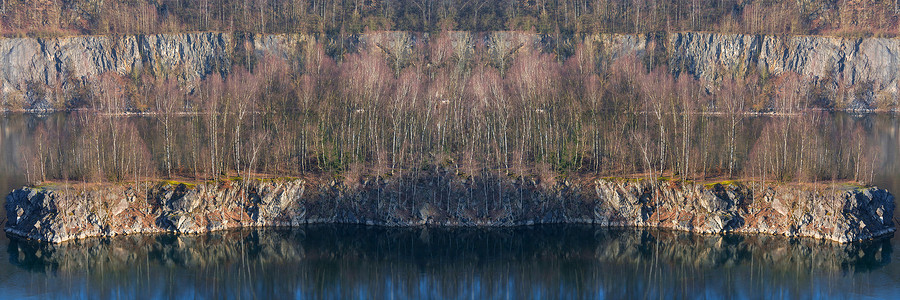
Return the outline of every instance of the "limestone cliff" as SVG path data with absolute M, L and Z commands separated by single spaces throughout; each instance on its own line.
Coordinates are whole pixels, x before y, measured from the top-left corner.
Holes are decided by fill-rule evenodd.
M 60 186 L 53 188 L 25 188 L 14 191 L 6 198 L 7 233 L 54 243 L 86 237 L 155 232 L 199 233 L 222 229 L 270 226 L 286 227 L 312 223 L 341 223 L 395 226 L 510 226 L 549 223 L 582 223 L 612 226 L 668 228 L 703 233 L 741 232 L 813 237 L 845 243 L 868 239 L 893 232 L 894 197 L 884 189 L 856 187 L 726 183 L 707 185 L 679 181 L 583 179 L 577 182 L 550 182 L 527 178 L 511 179 L 461 177 L 447 174 L 401 179 L 366 179 L 359 182 L 318 182 L 312 179 L 235 181 L 211 182 L 193 186 L 169 183 L 128 185 Z
M 234 62 L 271 55 L 302 64 L 310 50 L 322 45 L 343 49 L 334 53 L 346 53 L 360 47 L 374 49 L 384 54 L 394 67 L 402 67 L 414 54 L 414 45 L 426 46 L 435 35 L 401 32 L 375 32 L 340 39 L 316 37 L 304 34 L 262 34 L 234 35 L 226 33 L 194 33 L 118 36 L 81 36 L 57 38 L 0 38 L 0 100 L 8 107 L 15 103 L 29 109 L 59 109 L 78 95 L 79 88 L 92 86 L 96 75 L 111 71 L 124 76 L 132 76 L 141 72 L 173 77 L 189 87 L 198 80 L 214 72 L 228 73 Z M 773 36 L 684 32 L 677 33 L 646 35 L 601 34 L 582 37 L 578 39 L 597 53 L 596 63 L 603 67 L 621 57 L 633 54 L 641 58 L 652 57 L 655 62 L 665 64 L 675 74 L 687 73 L 706 83 L 707 87 L 714 88 L 717 81 L 732 74 L 747 74 L 752 71 L 761 76 L 775 76 L 788 72 L 795 72 L 805 76 L 824 89 L 843 89 L 851 108 L 869 109 L 877 101 L 888 101 L 900 96 L 900 38 L 848 38 L 817 36 Z M 449 35 L 453 54 L 464 59 L 479 55 L 489 58 L 495 67 L 506 68 L 521 48 L 551 49 L 552 38 L 521 32 L 498 32 L 483 34 L 452 31 Z
M 757 73 L 776 76 L 788 72 L 795 72 L 829 88 L 840 86 L 859 88 L 851 93 L 857 93 L 857 108 L 865 108 L 866 102 L 897 98 L 900 75 L 900 38 L 846 38 L 811 36 L 785 36 L 736 35 L 703 33 L 676 33 L 668 36 L 667 47 L 670 67 L 674 73 L 687 72 L 704 81 L 711 82 L 733 73 L 744 74 L 754 69 Z
M 106 72 L 113 72 L 123 75 L 130 75 L 145 68 L 160 74 L 164 72 L 186 80 L 197 80 L 217 70 L 224 70 L 231 65 L 232 36 L 220 33 L 198 33 L 190 34 L 125 36 L 121 37 L 103 36 L 85 36 L 47 39 L 35 38 L 22 38 L 0 39 L 0 96 L 5 102 L 25 102 L 25 106 L 34 109 L 54 109 L 53 105 L 68 101 L 65 97 L 76 97 L 78 87 L 89 85 L 94 77 Z

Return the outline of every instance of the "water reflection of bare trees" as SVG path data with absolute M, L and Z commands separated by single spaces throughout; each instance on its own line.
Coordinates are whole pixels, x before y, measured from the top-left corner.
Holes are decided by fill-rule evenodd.
M 878 156 L 857 123 L 839 121 L 826 113 L 810 111 L 809 80 L 794 73 L 762 80 L 753 74 L 734 75 L 713 83 L 703 83 L 683 73 L 679 78 L 664 70 L 650 68 L 634 56 L 622 57 L 601 74 L 595 65 L 599 49 L 583 44 L 565 61 L 536 49 L 517 44 L 517 54 L 509 61 L 485 54 L 488 40 L 476 42 L 474 53 L 447 50 L 454 45 L 442 32 L 431 45 L 413 39 L 402 64 L 393 63 L 375 47 L 363 48 L 335 63 L 318 44 L 306 46 L 307 59 L 301 65 L 273 57 L 261 57 L 252 70 L 237 65 L 225 75 L 213 74 L 190 87 L 174 79 L 144 74 L 126 78 L 113 74 L 99 74 L 97 89 L 89 98 L 89 109 L 38 124 L 40 134 L 22 152 L 30 180 L 118 181 L 158 177 L 187 177 L 199 180 L 258 173 L 292 177 L 310 172 L 348 175 L 391 176 L 440 167 L 460 174 L 543 175 L 590 173 L 612 176 L 652 172 L 692 179 L 752 177 L 784 181 L 809 181 L 843 179 L 870 182 Z M 127 112 L 145 112 L 150 116 L 123 115 Z
M 755 293 L 754 288 L 765 286 L 767 291 L 786 285 L 782 278 L 791 278 L 791 286 L 806 287 L 881 268 L 889 263 L 892 252 L 890 241 L 884 239 L 858 244 L 842 245 L 814 240 L 748 235 L 704 236 L 680 232 L 600 229 L 587 226 L 545 226 L 505 229 L 446 229 L 428 228 L 396 229 L 342 225 L 338 226 L 315 226 L 289 231 L 276 230 L 221 232 L 198 236 L 147 235 L 85 240 L 58 245 L 38 244 L 17 240 L 11 241 L 7 250 L 13 265 L 32 271 L 54 273 L 61 284 L 90 277 L 116 275 L 105 280 L 87 279 L 92 285 L 106 285 L 86 292 L 106 290 L 115 287 L 124 290 L 156 289 L 155 284 L 185 284 L 196 288 L 199 295 L 212 296 L 221 288 L 238 290 L 250 286 L 257 296 L 274 296 L 297 292 L 305 296 L 339 295 L 351 290 L 377 299 L 391 292 L 404 293 L 407 297 L 422 298 L 427 293 L 444 298 L 458 298 L 473 294 L 496 298 L 506 293 L 522 297 L 537 292 L 548 297 L 589 297 L 602 293 L 612 297 L 644 294 L 700 296 L 707 292 L 701 286 L 709 286 Z M 719 272 L 744 276 L 740 281 L 733 282 L 722 276 L 716 276 Z M 792 291 L 801 294 L 810 292 L 804 288 Z

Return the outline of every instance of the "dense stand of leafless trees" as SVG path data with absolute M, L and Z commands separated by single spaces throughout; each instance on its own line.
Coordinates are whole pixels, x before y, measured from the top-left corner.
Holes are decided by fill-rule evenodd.
M 632 56 L 619 58 L 605 72 L 598 71 L 595 49 L 583 44 L 566 60 L 530 47 L 521 47 L 511 59 L 479 50 L 470 55 L 457 51 L 446 33 L 415 44 L 409 58 L 399 63 L 373 48 L 346 55 L 339 62 L 326 55 L 320 44 L 309 44 L 302 65 L 266 56 L 251 71 L 237 65 L 225 76 L 214 73 L 193 87 L 169 78 L 146 75 L 137 81 L 111 73 L 98 76 L 89 110 L 76 111 L 40 124 L 32 144 L 22 154 L 30 180 L 118 181 L 151 178 L 184 178 L 211 180 L 230 176 L 340 174 L 351 182 L 363 176 L 405 176 L 443 170 L 462 176 L 537 176 L 549 181 L 564 175 L 619 176 L 627 175 L 672 176 L 695 180 L 726 177 L 784 181 L 809 181 L 839 179 L 869 181 L 878 159 L 861 126 L 844 124 L 829 113 L 808 110 L 811 95 L 806 79 L 794 73 L 763 79 L 751 74 L 704 84 L 686 74 L 676 77 Z M 128 114 L 143 106 L 145 115 Z
M 894 0 L 877 1 L 841 0 L 820 1 L 776 0 L 425 0 L 109 0 L 0 0 L 0 34 L 11 35 L 129 34 L 195 31 L 256 32 L 281 32 L 358 33 L 366 29 L 434 32 L 446 29 L 471 31 L 530 30 L 559 37 L 571 34 L 604 32 L 633 33 L 688 31 L 708 31 L 777 34 L 897 35 L 898 31 L 898 2 Z

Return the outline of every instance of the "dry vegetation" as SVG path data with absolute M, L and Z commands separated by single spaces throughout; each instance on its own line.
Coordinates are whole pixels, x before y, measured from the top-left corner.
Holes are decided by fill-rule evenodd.
M 539 177 L 549 181 L 581 174 L 607 176 L 642 173 L 702 180 L 706 178 L 757 178 L 771 181 L 870 180 L 878 158 L 866 138 L 862 126 L 810 108 L 812 96 L 804 79 L 795 74 L 763 79 L 752 76 L 726 79 L 711 88 L 688 76 L 675 77 L 633 57 L 620 58 L 605 72 L 596 71 L 595 50 L 579 46 L 568 59 L 524 46 L 512 60 L 490 56 L 486 50 L 463 56 L 454 50 L 446 33 L 413 44 L 410 60 L 400 63 L 371 48 L 348 54 L 336 61 L 319 46 L 310 50 L 300 65 L 268 56 L 248 69 L 237 65 L 225 76 L 215 73 L 190 88 L 173 80 L 146 75 L 127 77 L 106 73 L 82 110 L 37 124 L 33 144 L 21 153 L 31 180 L 121 181 L 139 178 L 190 178 L 204 180 L 256 174 L 339 176 L 349 183 L 371 176 L 400 178 L 423 173 L 449 171 L 458 176 Z M 128 116 L 125 112 L 148 112 L 147 116 Z M 748 117 L 751 112 L 768 112 L 762 116 Z
M 852 36 L 895 36 L 898 32 L 898 13 L 900 9 L 896 0 L 685 0 L 668 1 L 648 0 L 330 0 L 118 0 L 109 1 L 88 0 L 0 0 L 0 32 L 8 36 L 46 36 L 80 34 L 127 34 L 196 31 L 253 32 L 312 32 L 334 34 L 359 33 L 366 29 L 429 32 L 451 29 L 468 31 L 531 30 L 561 38 L 574 34 L 603 32 L 632 33 L 687 31 L 708 31 L 777 34 L 822 34 Z

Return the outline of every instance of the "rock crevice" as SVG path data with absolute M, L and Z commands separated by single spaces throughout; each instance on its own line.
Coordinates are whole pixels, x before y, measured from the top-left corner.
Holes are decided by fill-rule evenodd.
M 552 183 L 523 179 L 469 178 L 436 175 L 413 179 L 399 180 L 370 179 L 350 184 L 301 179 L 206 183 L 195 186 L 147 183 L 131 185 L 108 184 L 88 187 L 24 188 L 11 192 L 6 199 L 7 220 L 5 232 L 31 239 L 56 243 L 87 237 L 156 232 L 199 233 L 225 229 L 255 227 L 289 227 L 315 223 L 337 223 L 394 226 L 513 226 L 552 223 L 577 223 L 616 227 L 655 227 L 711 234 L 731 232 L 772 234 L 793 237 L 805 236 L 845 243 L 869 239 L 894 232 L 894 197 L 884 189 L 851 187 L 749 184 L 719 184 L 707 185 L 677 181 L 665 181 L 596 179 Z
M 125 77 L 143 72 L 175 79 L 192 88 L 200 80 L 213 73 L 227 74 L 234 62 L 244 59 L 259 60 L 267 56 L 278 57 L 292 64 L 303 65 L 306 56 L 323 42 L 308 34 L 255 34 L 239 35 L 212 32 L 111 36 L 82 36 L 51 38 L 0 38 L 0 98 L 7 103 L 21 103 L 25 109 L 60 109 L 78 88 L 94 84 L 98 75 L 111 71 Z M 594 62 L 603 69 L 622 57 L 632 55 L 642 58 L 653 55 L 653 60 L 665 63 L 670 72 L 676 75 L 687 73 L 710 87 L 731 76 L 753 74 L 766 77 L 793 72 L 828 90 L 838 90 L 849 87 L 862 87 L 855 99 L 848 99 L 850 109 L 871 109 L 876 101 L 894 99 L 900 95 L 900 38 L 848 38 L 821 36 L 778 36 L 692 32 L 677 32 L 651 35 L 598 34 L 579 37 L 577 42 L 598 54 Z M 497 32 L 481 34 L 466 32 L 448 32 L 452 54 L 464 60 L 482 54 L 502 69 L 509 67 L 519 49 L 526 47 L 541 50 L 554 47 L 538 34 L 521 32 Z M 341 53 L 370 49 L 383 53 L 398 67 L 406 65 L 415 55 L 415 48 L 430 42 L 429 35 L 409 32 L 371 32 L 348 38 Z

